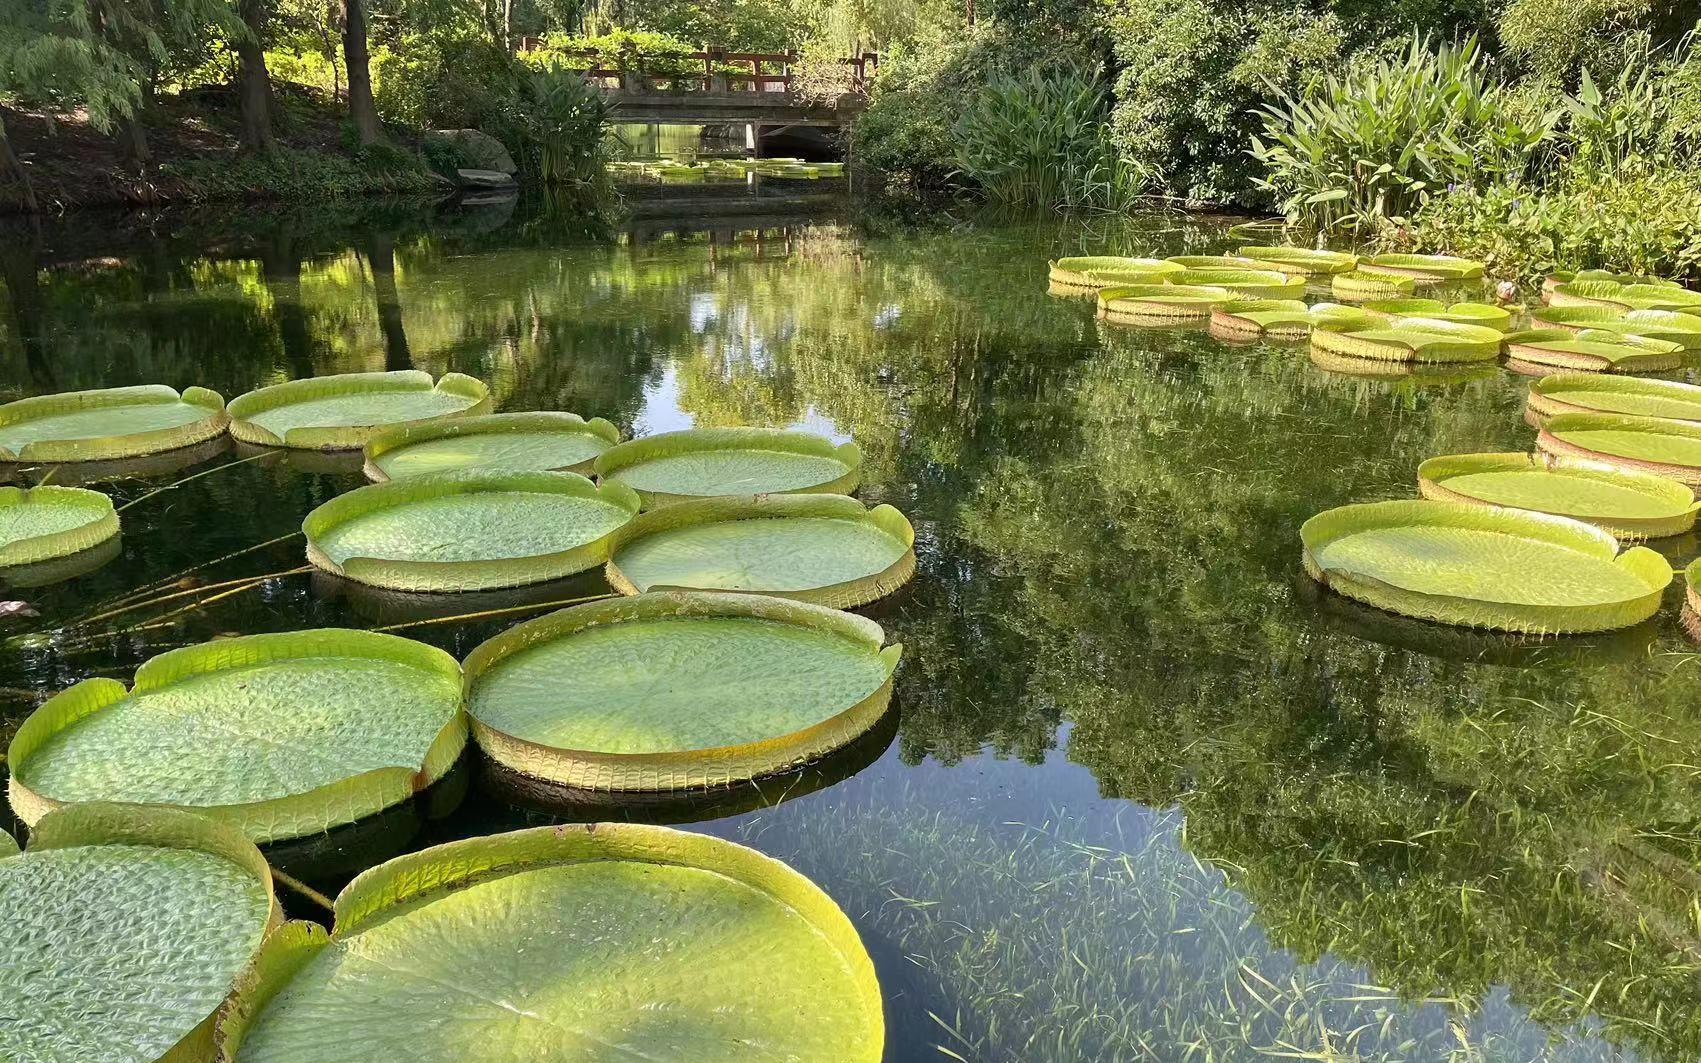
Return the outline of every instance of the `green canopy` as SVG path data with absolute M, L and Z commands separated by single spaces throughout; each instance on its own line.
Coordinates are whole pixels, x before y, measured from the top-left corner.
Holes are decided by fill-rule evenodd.
M 360 449 L 379 429 L 401 424 L 486 413 L 490 407 L 489 389 L 478 379 L 451 372 L 435 382 L 423 371 L 355 373 L 295 380 L 250 391 L 229 403 L 230 434 L 243 443 L 320 450 Z
M 1418 483 L 1423 498 L 1503 506 L 1583 520 L 1623 539 L 1656 538 L 1684 533 L 1694 526 L 1700 506 L 1690 488 L 1661 476 L 1618 469 L 1602 463 L 1518 452 L 1450 455 L 1428 459 L 1418 466 Z
M 375 434 L 366 442 L 364 471 L 370 480 L 382 481 L 398 477 L 471 468 L 504 471 L 563 471 L 589 474 L 597 456 L 619 442 L 619 429 L 603 418 L 584 419 L 566 412 L 519 412 L 438 420 L 386 429 Z
M 185 447 L 223 435 L 230 421 L 219 393 L 193 386 L 182 393 L 162 384 L 53 394 L 28 398 L 0 405 L 0 461 L 57 462 L 99 461 L 126 458 Z
M 646 509 L 695 498 L 750 494 L 793 493 L 851 494 L 860 484 L 862 456 L 854 443 L 833 444 L 830 440 L 809 432 L 765 428 L 737 427 L 681 430 L 632 440 L 614 447 L 597 458 L 595 468 L 598 478 L 626 485 L 637 492 Z
M 119 532 L 119 519 L 111 501 L 106 495 L 87 489 L 47 485 L 33 488 L 0 487 L 0 567 L 33 564 L 78 554 L 113 539 Z

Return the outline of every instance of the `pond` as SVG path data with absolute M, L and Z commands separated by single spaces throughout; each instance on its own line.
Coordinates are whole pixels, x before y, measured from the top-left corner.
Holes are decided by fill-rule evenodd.
M 407 207 L 127 219 L 88 218 L 0 237 L 0 401 L 50 391 L 157 382 L 236 393 L 296 376 L 407 367 L 481 377 L 503 410 L 570 410 L 642 435 L 690 425 L 801 425 L 863 448 L 865 499 L 898 505 L 917 528 L 918 577 L 902 595 L 869 611 L 905 649 L 890 724 L 822 766 L 697 802 L 550 809 L 471 762 L 413 806 L 273 857 L 321 890 L 402 849 L 535 823 L 620 818 L 673 822 L 741 841 L 790 863 L 833 895 L 864 935 L 887 997 L 889 1060 L 1681 1060 L 1701 1056 L 1701 663 L 1668 607 L 1651 623 L 1609 636 L 1522 642 L 1381 617 L 1318 592 L 1301 576 L 1297 528 L 1313 512 L 1349 502 L 1413 497 L 1417 463 L 1439 453 L 1529 450 L 1522 379 L 1497 368 L 1470 380 L 1362 379 L 1312 365 L 1303 345 L 1226 345 L 1199 331 L 1105 325 L 1087 301 L 1047 295 L 1045 259 L 1066 253 L 1211 254 L 1236 243 L 1227 221 L 1164 214 L 1110 224 L 904 226 L 771 208 L 764 217 L 692 223 L 651 213 L 610 234 L 591 231 L 533 205 L 438 211 Z M 224 443 L 119 472 L 97 485 L 125 506 L 121 552 L 91 573 L 6 593 L 38 614 L 0 618 L 0 740 L 47 694 L 91 675 L 120 677 L 160 650 L 230 634 L 341 625 L 393 630 L 460 654 L 550 602 L 596 592 L 596 580 L 450 604 L 357 592 L 304 570 L 299 522 L 314 505 L 363 482 L 356 461 L 233 451 Z M 1657 545 L 1677 562 L 1696 554 L 1694 537 Z

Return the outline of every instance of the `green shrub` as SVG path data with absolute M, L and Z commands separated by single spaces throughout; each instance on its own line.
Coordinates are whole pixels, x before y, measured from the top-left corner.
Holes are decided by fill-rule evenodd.
M 549 34 L 544 37 L 540 48 L 519 56 L 524 63 L 540 68 L 563 66 L 582 69 L 587 57 L 581 53 L 593 53 L 596 66 L 621 70 L 635 70 L 641 66 L 650 73 L 700 74 L 703 70 L 702 60 L 689 59 L 690 54 L 699 49 L 688 41 L 662 33 L 639 30 L 616 29 L 608 33 L 592 36 Z
M 554 66 L 527 70 L 520 79 L 519 90 L 505 111 L 505 122 L 496 135 L 508 144 L 524 176 L 543 183 L 569 187 L 591 196 L 606 193 L 608 186 L 606 144 L 611 109 L 606 97 L 577 72 Z
M 162 176 L 176 183 L 188 198 L 197 200 L 262 199 L 313 201 L 389 193 L 427 192 L 437 189 L 437 183 L 413 154 L 391 146 L 377 145 L 350 155 L 281 148 L 271 153 L 243 155 L 230 159 L 199 159 L 161 165 Z
M 521 67 L 482 33 L 470 32 L 457 34 L 439 33 L 404 36 L 374 55 L 375 102 L 382 119 L 416 128 L 483 128 L 503 112 L 520 88 Z

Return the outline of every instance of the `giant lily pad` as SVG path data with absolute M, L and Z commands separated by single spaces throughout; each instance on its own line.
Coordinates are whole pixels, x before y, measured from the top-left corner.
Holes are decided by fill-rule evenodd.
M 0 1057 L 11 1063 L 149 1063 L 207 1058 L 212 1051 L 213 1017 L 279 917 L 267 864 L 252 844 L 231 828 L 185 812 L 93 803 L 52 813 L 36 823 L 27 853 L 0 831 Z
M 1512 313 L 1505 308 L 1489 304 L 1470 302 L 1445 303 L 1441 300 L 1424 298 L 1373 300 L 1360 304 L 1363 310 L 1379 318 L 1387 319 L 1417 317 L 1483 326 L 1505 331 L 1512 321 Z
M 1530 374 L 1548 374 L 1555 370 L 1619 374 L 1662 372 L 1680 368 L 1685 359 L 1684 349 L 1677 344 L 1637 336 L 1591 329 L 1574 334 L 1563 329 L 1533 329 L 1508 334 L 1505 339 L 1509 369 Z
M 1674 381 L 1616 376 L 1605 377 L 1594 374 L 1570 373 L 1551 375 L 1531 384 L 1526 407 L 1537 427 L 1546 418 L 1565 413 L 1605 413 L 1689 421 L 1701 424 L 1701 386 Z
M 762 593 L 839 608 L 851 608 L 882 598 L 907 582 L 915 572 L 914 529 L 897 509 L 884 505 L 869 510 L 852 498 L 825 495 L 776 495 L 714 498 L 668 506 L 642 515 L 618 531 L 611 541 L 607 575 L 610 585 L 628 595 L 659 589 L 721 590 Z
M 1700 505 L 1690 489 L 1665 477 L 1619 469 L 1600 463 L 1518 452 L 1453 455 L 1428 459 L 1418 466 L 1419 490 L 1425 498 L 1503 506 L 1573 518 L 1595 525 L 1620 538 L 1653 538 L 1681 534 L 1694 526 Z
M 1240 256 L 1262 263 L 1269 263 L 1283 268 L 1285 272 L 1301 271 L 1305 274 L 1332 274 L 1350 271 L 1356 267 L 1358 257 L 1345 253 L 1288 246 L 1246 245 L 1239 248 Z
M 32 488 L 0 487 L 0 566 L 26 565 L 69 556 L 99 545 L 116 536 L 119 530 L 119 519 L 110 499 L 106 495 L 86 489 L 50 485 Z
M 1206 269 L 1189 269 L 1165 279 L 1169 284 L 1225 288 L 1244 299 L 1279 299 L 1294 298 L 1304 293 L 1306 281 L 1304 276 L 1290 276 L 1271 270 Z
M 1580 281 L 1603 281 L 1621 285 L 1637 284 L 1660 285 L 1682 287 L 1675 282 L 1651 276 L 1627 273 L 1621 273 L 1600 269 L 1590 269 L 1579 271 L 1557 271 L 1546 276 L 1543 281 L 1541 292 L 1545 301 L 1559 285 Z
M 1380 300 L 1410 296 L 1415 288 L 1412 278 L 1386 273 L 1371 272 L 1360 269 L 1332 275 L 1330 279 L 1331 289 L 1336 297 L 1351 300 Z
M 884 1052 L 883 1002 L 873 966 L 852 925 L 831 899 L 790 867 L 732 842 L 659 826 L 606 823 L 538 828 L 453 842 L 394 859 L 360 875 L 336 899 L 334 933 L 306 923 L 289 923 L 270 938 L 254 974 L 220 1022 L 221 1063 L 322 1063 L 350 1058 L 425 1063 L 652 1060 L 721 1063 L 878 1063 Z
M 160 654 L 139 667 L 132 690 L 110 677 L 84 680 L 44 702 L 19 726 L 8 752 L 11 804 L 22 820 L 32 824 L 56 807 L 84 800 L 182 807 L 227 822 L 258 842 L 314 834 L 399 803 L 439 778 L 453 765 L 465 743 L 458 665 L 445 652 L 400 637 L 343 629 L 324 629 L 224 639 Z
M 378 430 L 394 425 L 486 413 L 490 407 L 489 389 L 479 380 L 457 373 L 445 374 L 435 385 L 427 372 L 408 370 L 392 372 L 355 373 L 290 381 L 250 391 L 229 403 L 230 433 L 239 441 L 254 444 L 316 450 L 347 450 L 361 448 Z
M 1701 294 L 1671 284 L 1621 284 L 1610 281 L 1575 281 L 1558 285 L 1551 291 L 1550 304 L 1556 307 L 1581 306 L 1596 306 L 1623 311 L 1647 309 L 1686 312 L 1701 310 Z
M 525 412 L 447 419 L 387 429 L 374 435 L 365 445 L 365 471 L 369 479 L 380 481 L 406 476 L 471 468 L 499 471 L 559 471 L 590 473 L 596 457 L 620 441 L 617 427 L 602 418 L 583 419 L 568 412 Z
M 28 398 L 0 405 L 0 461 L 72 462 L 120 459 L 185 447 L 223 435 L 229 423 L 222 396 L 197 386 L 180 393 L 165 385 L 151 385 L 54 394 Z
M 819 435 L 797 431 L 744 427 L 674 431 L 634 440 L 613 447 L 598 458 L 595 467 L 598 478 L 623 484 L 637 491 L 646 509 L 701 497 L 778 493 L 851 494 L 861 481 L 861 454 L 853 442 L 836 445 Z
M 1437 501 L 1393 501 L 1342 506 L 1311 518 L 1301 528 L 1306 573 L 1339 593 L 1395 613 L 1464 626 L 1539 633 L 1603 631 L 1630 626 L 1654 615 L 1673 573 L 1660 554 L 1641 546 L 1622 552 L 1613 536 L 1581 521 L 1500 507 Z
M 659 791 L 711 787 L 792 768 L 841 747 L 870 728 L 886 710 L 900 646 L 882 647 L 884 635 L 878 624 L 849 613 L 763 595 L 667 591 L 575 606 L 512 628 L 479 646 L 466 659 L 467 689 L 475 739 L 492 759 L 522 773 L 585 789 Z
M 1650 472 L 1677 480 L 1692 487 L 1701 487 L 1701 424 L 1659 418 L 1587 413 L 1564 413 L 1548 419 L 1537 438 L 1538 449 L 1563 457 L 1596 459 L 1620 468 Z
M 1185 268 L 1181 265 L 1167 262 L 1163 259 L 1113 256 L 1081 256 L 1057 259 L 1049 262 L 1049 279 L 1052 284 L 1062 287 L 1092 291 L 1104 286 L 1109 281 L 1102 281 L 1095 275 L 1105 273 L 1121 275 L 1137 274 L 1153 278 L 1156 283 L 1164 274 L 1179 273 Z
M 1173 256 L 1165 260 L 1189 270 L 1215 270 L 1275 272 L 1302 279 L 1311 271 L 1296 264 L 1268 259 L 1255 259 L 1243 256 L 1223 255 L 1196 255 L 1192 256 Z
M 1386 324 L 1367 328 L 1346 324 L 1319 324 L 1312 333 L 1312 344 L 1330 353 L 1351 357 L 1404 362 L 1464 362 L 1491 361 L 1497 359 L 1503 335 L 1498 330 L 1482 326 L 1423 318 L 1398 318 Z
M 321 569 L 367 585 L 401 591 L 468 591 L 520 586 L 568 576 L 606 562 L 609 535 L 638 513 L 638 494 L 618 482 L 598 486 L 576 473 L 485 471 L 477 469 L 424 474 L 358 488 L 318 506 L 303 522 L 309 560 Z
M 1211 323 L 1213 330 L 1244 336 L 1270 336 L 1280 338 L 1302 338 L 1310 334 L 1315 319 L 1305 303 L 1297 299 L 1244 299 L 1215 304 L 1211 309 Z
M 1595 330 L 1641 337 L 1675 343 L 1690 351 L 1701 349 L 1701 316 L 1664 310 L 1638 310 L 1628 311 L 1602 306 L 1542 307 L 1531 314 L 1531 327 L 1540 329 L 1557 328 L 1573 333 Z
M 1115 321 L 1121 318 L 1203 321 L 1209 317 L 1213 306 L 1240 298 L 1234 292 L 1222 287 L 1165 284 L 1161 285 L 1130 285 L 1102 289 L 1098 295 L 1099 310 L 1108 320 Z
M 1384 254 L 1361 259 L 1358 267 L 1361 271 L 1406 277 L 1418 284 L 1430 284 L 1477 280 L 1483 278 L 1484 268 L 1480 262 L 1451 256 L 1414 254 Z

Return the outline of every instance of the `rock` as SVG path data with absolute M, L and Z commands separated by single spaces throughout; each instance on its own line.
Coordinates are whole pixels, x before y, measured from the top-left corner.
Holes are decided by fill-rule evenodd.
M 510 154 L 500 141 L 478 130 L 469 129 L 433 130 L 425 133 L 425 140 L 447 143 L 459 151 L 461 160 L 471 169 L 499 171 L 510 176 L 518 171 Z
M 456 171 L 459 184 L 463 188 L 502 189 L 516 187 L 516 182 L 509 174 L 494 170 L 476 169 L 460 169 Z

